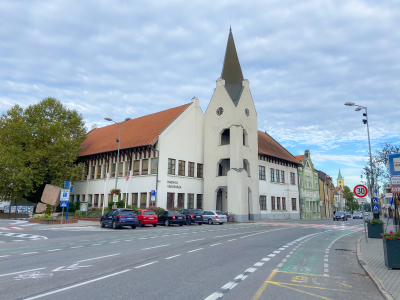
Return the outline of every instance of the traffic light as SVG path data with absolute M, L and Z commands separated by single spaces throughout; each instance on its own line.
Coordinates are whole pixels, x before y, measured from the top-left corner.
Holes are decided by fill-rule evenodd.
M 364 119 L 362 120 L 364 124 L 367 124 L 367 121 L 368 120 Z M 365 113 L 362 114 L 364 115 L 362 116 L 367 117 L 367 114 Z

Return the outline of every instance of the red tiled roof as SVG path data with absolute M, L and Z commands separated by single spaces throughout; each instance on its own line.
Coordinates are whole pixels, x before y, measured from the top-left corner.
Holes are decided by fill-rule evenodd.
M 269 135 L 268 134 L 264 132 L 258 131 L 258 149 L 260 153 L 274 157 L 278 158 L 294 163 L 298 164 L 299 163 L 293 155 L 289 152 L 281 145 Z
M 134 119 L 124 122 L 121 126 L 121 130 L 120 149 L 123 149 L 148 145 L 153 143 L 161 132 L 190 105 L 190 103 L 184 105 L 159 112 Z M 100 128 L 94 129 L 88 133 L 85 141 L 81 145 L 81 151 L 80 156 L 84 156 L 118 150 L 118 143 L 116 142 L 119 132 L 119 124 L 113 124 Z
M 303 160 L 305 156 L 306 155 L 299 155 L 295 156 L 296 160 L 300 163 L 302 159 Z

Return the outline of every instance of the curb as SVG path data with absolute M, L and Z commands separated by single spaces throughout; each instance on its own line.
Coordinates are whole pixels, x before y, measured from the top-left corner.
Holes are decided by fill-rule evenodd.
M 391 294 L 388 293 L 385 288 L 381 280 L 376 276 L 372 270 L 366 263 L 363 259 L 361 251 L 361 245 L 360 247 L 361 239 L 364 237 L 360 237 L 357 242 L 357 255 L 358 261 L 361 266 L 371 278 L 384 298 L 388 300 L 394 300 L 394 299 Z M 362 262 L 364 263 L 362 265 L 361 261 Z

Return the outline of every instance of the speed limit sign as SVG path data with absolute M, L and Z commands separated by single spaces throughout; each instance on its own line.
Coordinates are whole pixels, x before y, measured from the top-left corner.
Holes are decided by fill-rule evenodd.
M 366 186 L 364 185 L 358 185 L 354 187 L 354 194 L 358 197 L 362 198 L 366 196 L 368 192 L 368 190 Z

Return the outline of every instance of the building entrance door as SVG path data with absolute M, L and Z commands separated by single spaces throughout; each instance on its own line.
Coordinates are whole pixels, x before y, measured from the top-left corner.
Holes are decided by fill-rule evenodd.
M 222 189 L 219 189 L 217 192 L 216 210 L 218 210 L 222 211 Z

